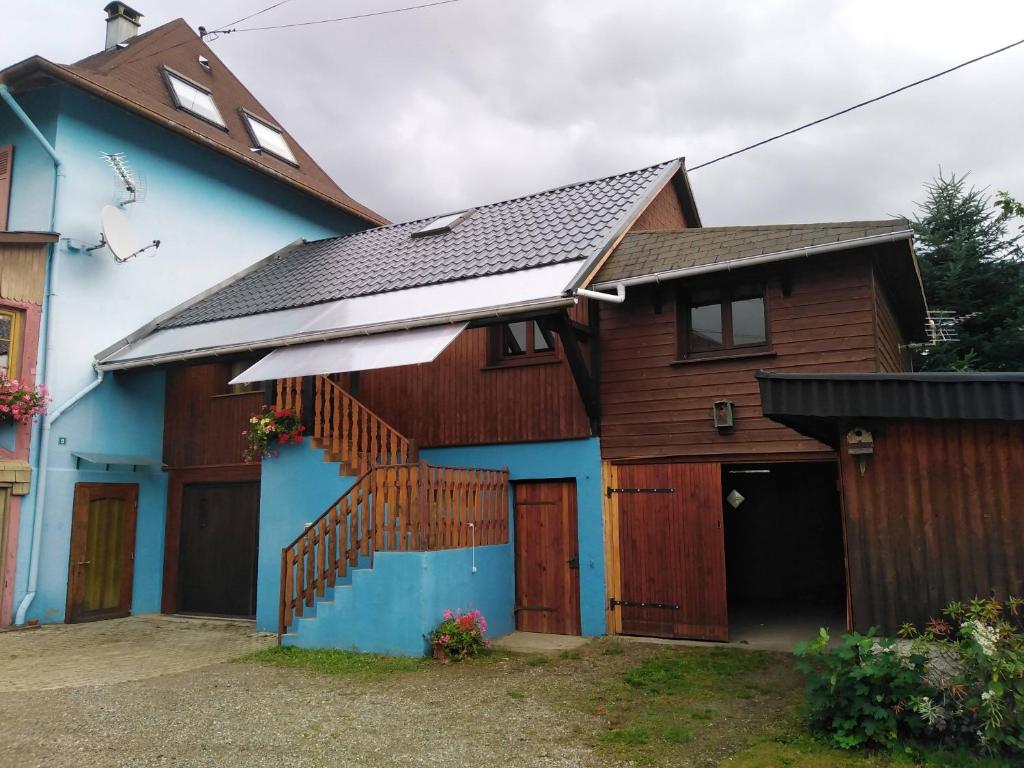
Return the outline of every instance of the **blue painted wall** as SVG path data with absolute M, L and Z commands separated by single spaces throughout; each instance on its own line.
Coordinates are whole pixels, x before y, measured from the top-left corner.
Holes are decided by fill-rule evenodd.
M 56 228 L 64 239 L 55 247 L 54 258 L 60 261 L 58 296 L 47 308 L 55 327 L 48 364 L 55 407 L 90 383 L 94 355 L 162 313 L 300 237 L 311 239 L 354 231 L 367 226 L 350 216 L 145 120 L 67 86 L 54 85 L 17 98 L 54 146 L 64 162 Z M 70 450 L 134 453 L 142 449 L 161 458 L 163 386 L 131 375 L 103 385 L 57 422 L 51 434 L 50 454 L 54 462 L 46 495 L 46 530 L 43 538 L 39 590 L 28 618 L 62 621 L 65 607 L 72 495 L 74 482 L 139 482 L 139 474 L 76 472 L 68 459 Z M 0 103 L 0 144 L 15 143 L 10 229 L 40 230 L 48 228 L 52 163 L 6 107 Z M 123 152 L 144 181 L 145 199 L 125 209 L 139 242 L 161 239 L 160 251 L 117 265 L 105 249 L 88 253 L 81 248 L 99 242 L 99 209 L 123 198 L 100 152 Z M 149 473 L 141 482 L 139 544 L 136 560 L 136 611 L 159 610 L 166 483 L 161 473 Z M 25 595 L 35 487 L 22 506 L 15 607 Z M 30 462 L 37 466 L 39 446 L 34 445 Z M 147 392 L 145 408 L 135 392 Z
M 88 450 L 92 452 L 137 455 L 159 458 L 162 452 L 163 408 L 165 378 L 162 370 L 150 370 L 129 375 L 108 377 L 91 396 L 90 407 L 79 406 L 72 409 L 59 421 L 54 436 L 79 435 L 89 437 L 51 447 L 45 514 L 42 532 L 40 570 L 37 596 L 27 617 L 46 622 L 63 622 L 66 605 L 66 584 L 70 547 L 71 511 L 76 483 L 137 483 L 139 488 L 132 610 L 136 613 L 157 612 L 160 608 L 167 485 L 166 475 L 157 467 L 132 471 L 131 467 L 113 467 L 109 470 L 85 463 L 76 471 L 72 450 Z M 31 527 L 24 521 L 19 541 L 18 563 L 27 563 L 31 539 Z M 24 589 L 24 582 L 19 582 L 16 603 Z M 23 520 L 30 517 L 26 504 L 23 508 Z M 19 569 L 19 581 L 28 575 Z
M 587 636 L 603 635 L 606 631 L 605 598 L 604 544 L 599 439 L 591 439 L 434 449 L 424 449 L 420 457 L 434 464 L 488 468 L 509 467 L 510 480 L 575 479 L 577 488 L 578 522 L 580 569 L 580 600 L 582 633 Z
M 308 440 L 302 444 L 279 447 L 279 456 L 263 460 L 261 474 L 257 585 L 257 630 L 271 632 L 277 632 L 280 594 L 280 568 L 282 548 L 292 542 L 303 530 L 306 523 L 313 522 L 353 485 L 354 478 L 340 476 L 338 464 L 324 461 L 322 450 L 314 448 Z
M 298 619 L 293 635 L 284 637 L 284 644 L 310 648 L 328 647 L 407 656 L 421 656 L 428 650 L 427 635 L 441 620 L 445 609 L 479 609 L 488 621 L 488 636 L 500 636 L 514 630 L 513 606 L 514 595 L 512 546 L 508 544 L 432 552 L 377 553 L 373 567 L 352 571 L 350 584 L 335 586 L 316 607 L 315 617 Z M 476 572 L 472 570 L 475 556 Z

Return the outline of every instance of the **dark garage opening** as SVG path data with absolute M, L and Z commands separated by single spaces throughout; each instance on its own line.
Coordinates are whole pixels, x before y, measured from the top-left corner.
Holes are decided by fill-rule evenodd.
M 791 648 L 793 642 L 811 637 L 823 625 L 835 634 L 846 629 L 846 585 L 841 505 L 837 484 L 837 466 L 832 462 L 724 465 L 722 470 L 727 590 L 731 641 L 777 642 L 780 647 Z

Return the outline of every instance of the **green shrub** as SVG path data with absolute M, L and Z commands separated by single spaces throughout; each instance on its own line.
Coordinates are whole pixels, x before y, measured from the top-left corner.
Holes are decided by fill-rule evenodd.
M 811 723 L 840 747 L 893 746 L 902 738 L 952 749 L 966 748 L 995 755 L 1024 757 L 1024 601 L 1012 598 L 1005 603 L 989 599 L 976 599 L 966 604 L 953 603 L 943 611 L 944 618 L 931 619 L 922 629 L 909 624 L 900 629 L 901 641 L 877 638 L 873 633 L 844 635 L 839 646 L 830 649 L 828 634 L 822 629 L 817 639 L 797 646 L 798 666 L 806 677 L 806 711 Z

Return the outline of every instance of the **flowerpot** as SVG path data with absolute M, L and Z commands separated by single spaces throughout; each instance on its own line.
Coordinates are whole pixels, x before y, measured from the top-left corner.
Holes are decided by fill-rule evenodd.
M 444 661 L 449 658 L 448 654 L 446 650 L 443 646 L 435 643 L 432 647 L 432 657 L 436 660 L 440 661 Z

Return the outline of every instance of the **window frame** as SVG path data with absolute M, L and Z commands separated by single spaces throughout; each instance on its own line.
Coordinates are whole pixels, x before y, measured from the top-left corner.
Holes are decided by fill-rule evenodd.
M 171 96 L 175 108 L 228 133 L 228 128 L 223 114 L 210 89 L 190 78 L 165 65 L 160 65 L 160 71 L 167 89 Z M 213 103 L 221 122 L 217 122 L 204 115 L 200 114 L 183 104 L 174 86 L 172 79 L 176 79 L 206 94 Z
M 245 128 L 254 148 L 298 169 L 299 165 L 293 149 L 287 140 L 284 130 L 265 119 L 259 117 L 242 106 L 238 110 Z M 252 123 L 258 123 L 264 127 L 280 135 L 281 139 L 292 155 L 291 158 L 284 156 L 261 143 L 256 133 L 253 129 Z
M 769 354 L 773 352 L 770 325 L 770 303 L 768 295 L 768 286 L 765 280 L 752 279 L 729 282 L 681 286 L 677 294 L 677 315 L 676 319 L 677 339 L 677 356 L 680 361 L 741 357 L 750 355 Z M 690 321 L 691 295 L 700 291 L 718 291 L 721 314 L 722 344 L 717 349 L 692 350 L 690 343 Z M 763 341 L 740 344 L 734 343 L 732 306 L 735 300 L 734 295 L 740 287 L 753 285 L 760 286 L 763 307 L 765 336 Z
M 11 332 L 8 340 L 9 344 L 8 355 L 9 365 L 5 375 L 10 379 L 18 379 L 21 360 L 22 333 L 23 321 L 23 311 L 17 308 L 4 305 L 0 305 L 0 316 L 8 316 L 11 320 Z
M 555 363 L 559 362 L 561 358 L 557 335 L 554 331 L 547 329 L 551 344 L 548 350 L 536 351 L 535 346 L 535 332 L 539 326 L 540 318 L 511 320 L 493 325 L 488 328 L 489 338 L 488 348 L 489 352 L 486 368 L 490 369 Z M 504 352 L 504 338 L 505 328 L 511 324 L 520 322 L 527 324 L 527 350 L 520 354 L 507 356 Z

